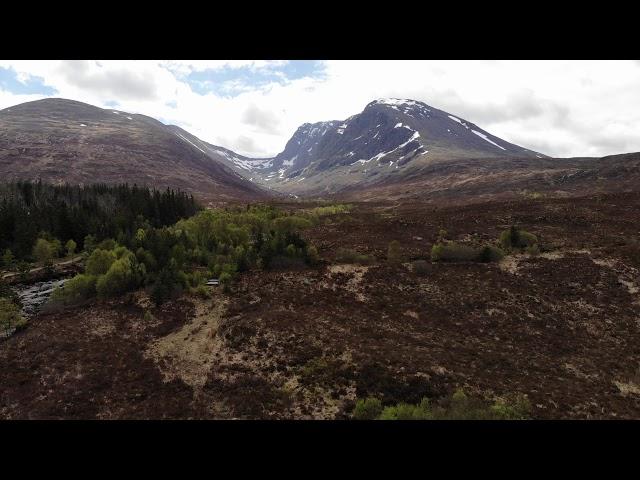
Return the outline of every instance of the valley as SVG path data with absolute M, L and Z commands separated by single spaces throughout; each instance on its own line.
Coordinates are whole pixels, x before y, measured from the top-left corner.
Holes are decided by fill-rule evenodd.
M 419 402 L 425 397 L 435 404 L 458 390 L 489 402 L 519 394 L 528 397 L 531 419 L 636 419 L 640 413 L 639 344 L 640 326 L 638 210 L 640 197 L 636 192 L 560 199 L 533 198 L 452 206 L 383 202 L 351 203 L 346 210 L 321 216 L 319 222 L 303 231 L 304 239 L 317 247 L 319 263 L 240 272 L 227 291 L 213 286 L 207 299 L 187 293 L 156 308 L 145 291 L 35 315 L 26 328 L 1 343 L 2 418 L 154 418 L 351 419 L 357 399 L 378 398 L 385 405 Z M 435 262 L 430 258 L 431 247 L 442 239 L 467 245 L 496 244 L 501 233 L 515 224 L 538 237 L 539 253 L 511 252 L 498 262 Z M 275 203 L 276 208 L 296 214 L 319 207 L 315 202 Z M 388 245 L 395 240 L 401 245 L 399 262 L 390 263 Z M 363 256 L 354 263 L 340 251 L 352 250 Z M 417 261 L 426 260 L 417 272 Z
M 140 115 L 52 97 L 0 110 L 0 328 L 0 419 L 294 419 L 298 420 L 401 419 L 637 419 L 640 415 L 640 153 L 596 157 L 554 158 L 503 140 L 463 118 L 411 99 L 378 98 L 347 119 L 301 124 L 277 156 L 254 159 L 202 140 L 183 128 Z

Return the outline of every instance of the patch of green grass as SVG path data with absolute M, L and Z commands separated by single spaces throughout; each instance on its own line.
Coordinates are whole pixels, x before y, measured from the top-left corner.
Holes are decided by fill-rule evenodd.
M 359 420 L 369 420 L 373 419 L 384 420 L 524 420 L 530 418 L 531 406 L 526 396 L 520 395 L 513 396 L 506 400 L 500 400 L 490 403 L 478 398 L 470 397 L 461 389 L 457 389 L 450 397 L 443 399 L 438 405 L 432 405 L 428 398 L 423 398 L 419 404 L 400 403 L 383 407 L 381 401 L 373 397 L 357 400 L 353 414 L 353 418 Z
M 321 206 L 306 210 L 305 212 L 313 216 L 321 217 L 329 215 L 334 215 L 343 213 L 347 213 L 352 209 L 351 205 L 343 204 L 331 204 L 333 205 Z

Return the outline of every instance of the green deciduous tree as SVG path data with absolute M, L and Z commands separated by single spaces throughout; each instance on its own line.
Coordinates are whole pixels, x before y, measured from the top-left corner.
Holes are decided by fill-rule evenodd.
M 71 239 L 66 242 L 65 247 L 67 254 L 67 255 L 72 256 L 74 255 L 77 247 L 77 243 L 72 239 Z
M 105 274 L 116 259 L 116 256 L 114 252 L 96 248 L 87 260 L 85 270 L 87 274 L 94 275 L 101 275 Z
M 54 252 L 55 246 L 50 242 L 42 238 L 38 238 L 33 248 L 33 255 L 36 260 L 45 264 L 51 261 L 54 256 Z

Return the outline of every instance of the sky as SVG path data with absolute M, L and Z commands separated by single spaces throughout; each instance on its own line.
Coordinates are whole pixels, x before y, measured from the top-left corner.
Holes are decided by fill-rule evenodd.
M 49 97 L 73 99 L 101 107 L 148 115 L 168 124 L 178 125 L 203 140 L 250 157 L 270 157 L 280 152 L 297 128 L 304 123 L 343 119 L 360 112 L 374 99 L 388 97 L 418 100 L 474 123 L 504 140 L 556 157 L 595 156 L 640 151 L 640 60 L 618 61 L 441 61 L 267 61 L 263 60 L 127 61 L 0 61 L 0 109 L 28 101 Z

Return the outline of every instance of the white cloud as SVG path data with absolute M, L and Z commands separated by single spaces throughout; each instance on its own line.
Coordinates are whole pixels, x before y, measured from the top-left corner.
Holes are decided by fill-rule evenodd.
M 0 61 L 0 67 L 12 68 L 24 82 L 32 76 L 42 77 L 45 84 L 56 89 L 59 97 L 74 99 L 101 106 L 115 100 L 119 109 L 148 115 L 179 125 L 208 142 L 226 147 L 245 155 L 266 156 L 278 153 L 301 123 L 325 120 L 341 120 L 359 112 L 374 98 L 390 96 L 417 99 L 466 119 L 508 141 L 555 156 L 595 156 L 640 150 L 640 87 L 640 69 L 636 61 L 327 61 L 322 78 L 304 78 L 256 86 L 241 80 L 229 80 L 217 86 L 217 93 L 200 94 L 192 90 L 185 77 L 190 73 L 245 68 L 255 71 L 266 70 L 282 76 L 286 62 L 248 61 L 102 61 L 98 62 Z M 0 108 L 42 97 L 9 94 L 0 90 Z

